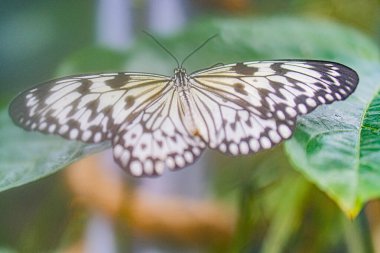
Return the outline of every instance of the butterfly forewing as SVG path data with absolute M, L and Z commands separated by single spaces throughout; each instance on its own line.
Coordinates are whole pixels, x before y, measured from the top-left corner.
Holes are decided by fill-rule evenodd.
M 100 74 L 73 76 L 51 81 L 40 85 L 19 95 L 10 105 L 10 114 L 15 123 L 27 130 L 37 130 L 41 132 L 57 134 L 69 139 L 79 140 L 92 143 L 111 139 L 114 131 L 121 124 L 130 120 L 141 111 L 156 97 L 162 95 L 162 91 L 168 85 L 170 78 L 164 76 L 129 73 L 115 73 L 113 74 Z
M 355 90 L 358 80 L 356 72 L 347 67 L 337 63 L 318 61 L 266 61 L 262 62 L 250 62 L 233 64 L 204 70 L 194 73 L 190 76 L 198 111 L 207 126 L 207 130 L 204 134 L 210 148 L 217 149 L 225 153 L 229 153 L 234 155 L 251 153 L 270 148 L 282 140 L 290 138 L 294 130 L 296 117 L 301 114 L 305 114 L 315 109 L 318 105 L 331 103 L 335 101 L 344 99 Z

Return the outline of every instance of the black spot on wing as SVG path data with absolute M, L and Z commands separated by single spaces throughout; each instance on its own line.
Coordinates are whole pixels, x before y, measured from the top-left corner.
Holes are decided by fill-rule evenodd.
M 130 77 L 129 75 L 125 75 L 124 73 L 117 73 L 119 74 L 113 77 L 115 78 L 106 81 L 105 84 L 112 88 L 116 88 L 120 87 L 124 85 L 128 82 L 129 82 L 131 78 Z
M 90 86 L 94 83 L 89 79 L 81 79 L 81 81 L 80 79 L 81 84 L 82 85 L 77 88 L 78 92 L 81 92 L 82 94 L 86 94 L 90 92 L 89 90 L 89 86 Z
M 241 63 L 237 63 L 235 66 L 231 67 L 231 70 L 235 71 L 237 74 L 248 75 L 252 75 L 259 70 L 258 69 L 258 68 L 250 66 L 245 65 L 247 64 Z
M 126 104 L 126 108 L 129 108 L 134 105 L 135 101 L 135 97 L 130 95 L 131 96 L 126 96 L 125 100 Z
M 239 83 L 235 83 L 233 86 L 235 91 L 238 93 L 245 95 L 248 95 L 248 93 L 245 89 L 245 86 L 243 84 Z
M 274 62 L 271 66 L 270 68 L 278 75 L 281 75 L 282 76 L 284 75 L 289 71 L 287 70 L 282 67 L 283 63 L 284 62 Z

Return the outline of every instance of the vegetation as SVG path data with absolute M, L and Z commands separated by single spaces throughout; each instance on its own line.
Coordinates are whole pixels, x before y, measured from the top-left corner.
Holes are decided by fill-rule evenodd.
M 292 139 L 271 150 L 256 155 L 234 158 L 211 152 L 207 154 L 209 177 L 206 184 L 216 198 L 207 202 L 193 203 L 198 208 L 188 209 L 195 216 L 183 215 L 196 225 L 197 230 L 189 230 L 187 224 L 176 221 L 177 209 L 167 209 L 167 204 L 181 210 L 190 200 L 178 199 L 173 203 L 170 197 L 162 199 L 162 205 L 150 205 L 149 197 L 139 195 L 126 178 L 120 177 L 117 184 L 109 184 L 104 174 L 96 174 L 96 164 L 81 163 L 76 169 L 92 167 L 81 178 L 73 176 L 73 169 L 57 172 L 85 156 L 108 148 L 110 144 L 86 145 L 36 133 L 27 133 L 13 125 L 7 114 L 6 102 L 2 102 L 0 113 L 0 191 L 5 191 L 0 194 L 0 252 L 22 251 L 29 252 L 66 250 L 79 245 L 83 238 L 83 230 L 89 214 L 87 208 L 99 210 L 121 224 L 117 228 L 119 248 L 127 248 L 132 237 L 127 237 L 136 230 L 148 238 L 159 239 L 173 245 L 213 251 L 241 252 L 368 252 L 379 250 L 371 237 L 378 236 L 373 229 L 379 222 L 376 217 L 380 192 L 380 48 L 366 35 L 353 28 L 317 17 L 295 17 L 274 15 L 270 17 L 205 17 L 192 23 L 181 32 L 173 36 L 159 39 L 180 59 L 212 34 L 220 35 L 185 63 L 189 72 L 221 62 L 226 63 L 264 59 L 319 59 L 340 62 L 356 70 L 361 78 L 356 92 L 345 101 L 321 107 L 312 113 L 299 118 L 296 131 Z M 174 64 L 169 57 L 146 36 L 141 35 L 131 49 L 122 52 L 96 46 L 87 46 L 67 56 L 57 68 L 56 75 L 102 71 L 142 71 L 166 74 L 172 74 Z M 163 208 L 162 216 L 145 220 L 137 213 L 152 214 L 142 207 L 142 201 L 157 212 Z M 161 220 L 169 211 L 177 224 L 178 231 L 170 232 L 172 223 Z M 368 33 L 372 30 L 364 20 L 359 26 Z M 120 196 L 118 200 L 105 198 L 99 191 L 108 196 Z M 210 218 L 211 229 L 200 217 Z M 160 221 L 161 229 L 149 224 Z M 74 205 L 79 197 L 81 205 Z M 9 101 L 10 95 L 2 100 Z M 201 241 L 203 236 L 209 240 Z

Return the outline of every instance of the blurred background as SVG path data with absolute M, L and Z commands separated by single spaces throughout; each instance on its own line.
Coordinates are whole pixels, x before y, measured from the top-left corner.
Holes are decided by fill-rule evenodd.
M 152 179 L 133 179 L 116 166 L 109 151 L 83 159 L 61 171 L 37 181 L 0 193 L 0 252 L 374 252 L 379 249 L 379 232 L 370 224 L 378 224 L 378 202 L 374 201 L 353 221 L 348 220 L 334 202 L 293 169 L 283 154 L 283 147 L 279 147 L 252 157 L 230 158 L 209 151 L 195 164 L 179 172 L 167 173 L 163 177 Z M 153 34 L 181 60 L 206 39 L 219 31 L 216 27 L 224 27 L 232 36 L 245 37 L 245 31 L 234 21 L 254 18 L 264 29 L 268 25 L 263 33 L 276 40 L 267 42 L 274 47 L 265 53 L 258 49 L 249 55 L 244 51 L 249 45 L 228 43 L 228 34 L 222 34 L 190 59 L 188 65 L 192 71 L 210 66 L 216 63 L 273 58 L 306 57 L 310 58 L 345 59 L 339 52 L 318 54 L 302 42 L 289 44 L 281 39 L 283 29 L 296 30 L 296 25 L 304 20 L 316 20 L 324 26 L 339 24 L 357 31 L 377 44 L 380 42 L 380 2 L 376 0 L 349 1 L 327 0 L 306 1 L 302 0 L 273 0 L 269 1 L 251 0 L 107 0 L 89 1 L 1 0 L 0 5 L 0 105 L 2 110 L 18 92 L 46 80 L 59 76 L 102 71 L 143 71 L 170 75 L 176 63 L 141 31 L 147 31 Z M 220 53 L 218 40 L 229 44 L 228 52 Z M 251 43 L 259 48 L 262 40 L 253 38 Z M 335 43 L 328 38 L 320 38 L 326 45 Z M 288 47 L 288 51 L 277 50 L 276 45 Z M 21 148 L 19 152 L 29 152 Z

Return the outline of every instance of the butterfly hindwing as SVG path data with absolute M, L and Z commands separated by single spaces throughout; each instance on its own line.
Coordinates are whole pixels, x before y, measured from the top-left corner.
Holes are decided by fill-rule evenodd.
M 163 174 L 162 173 L 165 166 L 172 170 L 181 168 L 193 163 L 200 155 L 205 147 L 205 143 L 197 136 L 191 136 L 186 129 L 186 121 L 180 109 L 178 93 L 173 89 L 167 91 L 160 97 L 149 105 L 137 116 L 133 122 L 121 126 L 113 139 L 113 151 L 115 159 L 120 166 L 128 170 L 134 176 L 151 176 Z
M 273 114 L 267 115 L 263 115 L 249 111 L 244 105 L 232 97 L 224 96 L 218 93 L 206 92 L 200 88 L 194 88 L 194 96 L 197 106 L 197 110 L 202 113 L 201 119 L 205 122 L 207 122 L 205 131 L 201 132 L 203 137 L 208 141 L 208 146 L 213 149 L 217 149 L 224 153 L 233 155 L 246 154 L 270 148 L 282 140 L 290 137 L 295 125 L 294 123 L 295 119 L 281 120 L 273 118 Z

